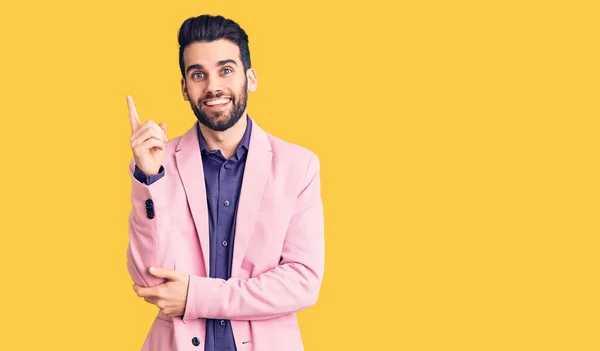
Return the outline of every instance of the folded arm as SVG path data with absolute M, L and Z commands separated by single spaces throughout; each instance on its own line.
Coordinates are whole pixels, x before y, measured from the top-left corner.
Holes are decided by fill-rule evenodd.
M 299 311 L 315 304 L 318 298 L 324 271 L 324 230 L 323 207 L 320 192 L 320 167 L 318 158 L 314 155 L 309 163 L 305 183 L 297 199 L 293 215 L 287 232 L 279 265 L 271 270 L 249 279 L 232 278 L 228 280 L 190 276 L 189 288 L 184 320 L 202 318 L 240 320 L 255 320 L 268 319 Z

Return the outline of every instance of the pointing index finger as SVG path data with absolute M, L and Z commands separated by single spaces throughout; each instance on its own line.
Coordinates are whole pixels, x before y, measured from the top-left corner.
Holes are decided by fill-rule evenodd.
M 132 134 L 140 127 L 140 122 L 133 98 L 129 95 L 126 95 L 129 113 L 130 122 L 131 126 Z

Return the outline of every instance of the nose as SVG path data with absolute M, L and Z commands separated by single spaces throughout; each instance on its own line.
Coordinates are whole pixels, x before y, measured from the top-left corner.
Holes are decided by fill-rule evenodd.
M 204 90 L 205 93 L 211 93 L 214 95 L 216 95 L 221 92 L 221 83 L 219 77 L 210 77 L 207 79 L 207 83 Z

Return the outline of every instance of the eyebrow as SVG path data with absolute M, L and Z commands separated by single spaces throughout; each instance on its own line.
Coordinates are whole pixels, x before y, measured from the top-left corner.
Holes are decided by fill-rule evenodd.
M 235 60 L 231 59 L 226 59 L 224 60 L 218 61 L 217 64 L 218 67 L 223 66 L 229 63 L 233 64 L 237 66 L 237 62 Z M 199 64 L 194 64 L 192 65 L 191 65 L 187 68 L 186 73 L 189 73 L 190 70 L 196 69 L 200 69 L 201 71 L 205 67 Z

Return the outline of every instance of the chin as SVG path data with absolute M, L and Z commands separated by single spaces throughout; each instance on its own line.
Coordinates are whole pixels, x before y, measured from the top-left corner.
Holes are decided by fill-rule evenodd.
M 236 119 L 235 116 L 235 109 L 233 108 L 226 111 L 222 111 L 216 112 L 212 111 L 208 111 L 192 106 L 192 108 L 199 122 L 208 128 L 212 130 L 222 132 L 227 130 L 234 126 L 240 120 L 242 116 Z
M 220 117 L 210 118 L 210 119 L 209 123 L 205 124 L 209 129 L 216 131 L 224 131 L 232 127 L 236 123 L 233 123 L 232 117 L 226 117 L 218 116 Z

